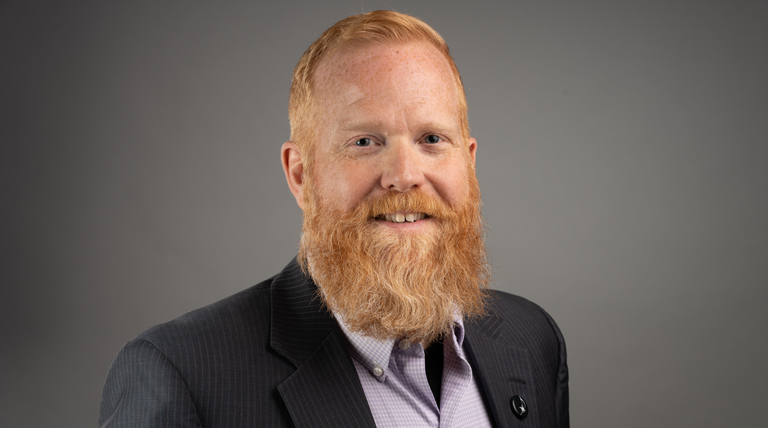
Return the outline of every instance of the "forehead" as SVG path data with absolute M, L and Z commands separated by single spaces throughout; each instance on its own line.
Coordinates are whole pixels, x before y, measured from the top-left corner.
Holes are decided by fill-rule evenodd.
M 392 92 L 406 97 L 430 92 L 431 97 L 437 96 L 453 103 L 458 95 L 458 91 L 450 65 L 445 57 L 435 48 L 425 43 L 405 43 L 403 44 L 377 44 L 361 46 L 346 46 L 332 53 L 319 64 L 314 84 L 320 102 L 329 103 L 352 104 L 359 98 L 372 93 L 380 95 Z

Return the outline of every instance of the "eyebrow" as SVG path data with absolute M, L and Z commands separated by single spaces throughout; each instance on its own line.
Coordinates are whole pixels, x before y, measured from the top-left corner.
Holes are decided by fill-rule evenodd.
M 339 129 L 343 132 L 354 132 L 366 130 L 376 129 L 380 129 L 384 127 L 384 121 L 380 120 L 367 120 L 363 121 L 355 120 L 348 120 L 350 121 L 343 122 L 342 125 Z
M 373 120 L 360 120 L 350 119 L 349 121 L 343 122 L 339 128 L 340 131 L 345 133 L 358 132 L 364 132 L 374 130 L 380 130 L 386 126 L 386 122 L 383 120 L 371 119 Z M 413 124 L 416 128 L 430 130 L 436 133 L 449 134 L 455 130 L 455 132 L 460 132 L 459 126 L 452 125 L 446 122 L 432 121 L 427 121 L 423 122 L 417 122 Z

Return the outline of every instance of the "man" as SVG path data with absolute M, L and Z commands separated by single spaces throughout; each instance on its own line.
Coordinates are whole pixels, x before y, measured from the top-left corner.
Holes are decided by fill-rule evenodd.
M 290 98 L 291 140 L 282 146 L 282 161 L 288 185 L 305 215 L 299 255 L 278 275 L 240 293 L 145 332 L 124 347 L 113 364 L 104 389 L 100 426 L 246 427 L 279 426 L 455 427 L 568 426 L 568 382 L 564 342 L 554 322 L 542 309 L 522 298 L 486 289 L 490 274 L 485 256 L 479 191 L 475 173 L 476 141 L 469 136 L 466 101 L 459 74 L 443 40 L 430 27 L 415 18 L 393 12 L 379 11 L 347 18 L 332 26 L 305 52 L 294 72 Z

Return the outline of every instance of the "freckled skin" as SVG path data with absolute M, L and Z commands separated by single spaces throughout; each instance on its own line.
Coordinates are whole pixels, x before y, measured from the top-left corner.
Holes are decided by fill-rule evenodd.
M 433 48 L 422 44 L 407 44 L 347 48 L 335 53 L 319 65 L 315 83 L 317 106 L 319 110 L 318 139 L 315 144 L 316 190 L 321 200 L 330 202 L 341 213 L 349 212 L 365 198 L 380 196 L 388 191 L 406 192 L 418 188 L 455 206 L 468 195 L 468 174 L 475 172 L 467 163 L 474 165 L 476 141 L 462 141 L 455 84 L 450 67 L 444 57 Z M 428 222 L 417 221 L 411 227 L 427 227 Z

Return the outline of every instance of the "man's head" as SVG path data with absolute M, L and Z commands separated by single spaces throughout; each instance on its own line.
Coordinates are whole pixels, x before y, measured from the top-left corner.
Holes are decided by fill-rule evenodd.
M 470 136 L 465 93 L 459 72 L 449 52 L 448 46 L 439 34 L 427 24 L 417 18 L 391 11 L 380 10 L 358 15 L 350 16 L 338 22 L 324 32 L 304 53 L 294 69 L 289 100 L 289 116 L 291 127 L 291 140 L 304 150 L 316 139 L 314 132 L 318 108 L 314 102 L 316 98 L 314 87 L 318 66 L 336 52 L 344 48 L 415 43 L 430 46 L 442 55 L 449 65 L 455 85 L 459 110 L 459 120 L 462 125 L 463 139 L 468 140 Z
M 474 172 L 476 143 L 468 134 L 465 97 L 456 69 L 440 36 L 420 20 L 391 12 L 374 12 L 345 19 L 325 32 L 306 52 L 296 69 L 291 95 L 292 138 L 299 139 L 283 145 L 282 159 L 288 183 L 305 215 L 299 260 L 320 287 L 325 304 L 353 330 L 378 337 L 406 336 L 415 341 L 430 342 L 450 327 L 455 311 L 469 316 L 483 312 L 484 290 L 490 276 L 485 256 L 479 190 Z

